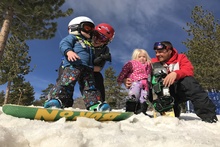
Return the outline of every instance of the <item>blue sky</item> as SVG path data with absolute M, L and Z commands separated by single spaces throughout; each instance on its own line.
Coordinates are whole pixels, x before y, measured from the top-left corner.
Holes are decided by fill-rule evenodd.
M 54 38 L 47 40 L 35 40 L 27 41 L 31 51 L 29 53 L 32 58 L 31 67 L 37 66 L 36 67 L 33 72 L 26 76 L 26 81 L 29 81 L 34 88 L 35 92 L 35 98 L 39 98 L 41 91 L 47 88 L 48 84 L 55 83 L 57 76 L 57 72 L 54 71 L 58 68 L 61 61 L 61 55 L 58 46 L 62 38 L 68 35 L 67 26 L 70 20 L 78 16 L 86 16 L 91 18 L 96 24 L 103 23 L 109 23 L 114 27 L 116 32 L 114 40 L 109 45 L 113 59 L 111 64 L 107 63 L 103 71 L 110 66 L 113 66 L 116 71 L 117 76 L 118 75 L 122 67 L 131 57 L 132 51 L 136 48 L 141 48 L 146 49 L 151 57 L 155 56 L 154 52 L 152 48 L 154 42 L 166 40 L 171 41 L 176 49 L 180 52 L 186 52 L 187 48 L 181 43 L 188 38 L 187 34 L 183 29 L 183 27 L 187 27 L 185 22 L 192 22 L 191 18 L 191 12 L 196 5 L 203 6 L 204 11 L 205 10 L 211 11 L 214 15 L 216 19 L 220 19 L 220 8 L 219 10 L 220 0 L 186 0 L 182 1 L 178 0 L 110 0 L 67 0 L 63 7 L 64 10 L 70 7 L 74 9 L 74 13 L 68 17 L 58 19 L 58 30 Z M 78 86 L 75 89 L 74 98 L 80 96 Z M 0 90 L 5 90 L 5 85 L 1 85 Z

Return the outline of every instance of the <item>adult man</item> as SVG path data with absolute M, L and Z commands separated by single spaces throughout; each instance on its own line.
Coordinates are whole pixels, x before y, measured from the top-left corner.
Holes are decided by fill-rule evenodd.
M 211 123 L 214 123 L 218 121 L 215 111 L 215 106 L 210 99 L 209 99 L 207 94 L 201 86 L 195 79 L 193 76 L 194 75 L 193 68 L 192 64 L 184 54 L 178 54 L 177 50 L 175 49 L 169 41 L 164 41 L 160 42 L 156 42 L 154 45 L 154 49 L 157 57 L 152 59 L 152 63 L 159 62 L 168 70 L 168 72 L 167 76 L 163 79 L 163 83 L 164 87 L 169 87 L 170 92 L 171 96 L 173 96 L 175 100 L 174 103 L 174 108 L 175 116 L 178 117 L 180 116 L 180 109 L 179 104 L 188 100 L 192 100 L 191 101 L 194 106 L 195 111 L 196 115 L 200 117 L 203 121 Z M 129 86 L 129 82 L 125 82 L 126 86 Z

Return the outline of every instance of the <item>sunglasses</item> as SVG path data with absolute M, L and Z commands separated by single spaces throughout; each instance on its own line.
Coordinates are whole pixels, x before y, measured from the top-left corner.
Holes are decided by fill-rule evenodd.
M 95 27 L 94 24 L 90 23 L 82 23 L 81 22 L 80 27 L 82 30 L 83 31 L 87 33 L 91 33 L 89 32 L 93 31 L 94 27 Z
M 97 31 L 94 31 L 94 35 L 93 33 L 94 37 L 96 37 L 96 40 L 100 42 L 108 42 L 109 40 L 107 36 L 106 38 L 106 36 L 102 34 Z
M 154 50 L 159 50 L 166 49 L 166 46 L 160 42 L 156 42 L 154 45 Z

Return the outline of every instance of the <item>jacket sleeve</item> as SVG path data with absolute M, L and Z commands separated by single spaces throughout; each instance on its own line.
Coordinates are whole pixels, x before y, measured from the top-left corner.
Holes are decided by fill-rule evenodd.
M 71 50 L 74 51 L 74 46 L 76 42 L 76 37 L 72 35 L 69 35 L 67 36 L 61 40 L 60 45 L 59 43 L 60 50 L 62 54 L 62 55 L 66 56 L 66 53 Z
M 123 82 L 124 79 L 127 78 L 128 78 L 128 76 L 131 72 L 132 68 L 132 64 L 133 63 L 129 62 L 127 63 L 123 66 L 122 70 L 119 75 L 117 81 L 118 82 L 120 83 Z
M 192 76 L 194 75 L 194 71 L 193 71 L 194 69 L 192 64 L 188 58 L 187 59 L 186 55 L 182 54 L 178 56 L 179 60 L 178 58 L 179 65 L 179 67 L 180 65 L 179 70 L 175 70 L 175 72 L 177 73 L 177 77 L 176 81 L 177 80 L 181 79 L 187 76 Z

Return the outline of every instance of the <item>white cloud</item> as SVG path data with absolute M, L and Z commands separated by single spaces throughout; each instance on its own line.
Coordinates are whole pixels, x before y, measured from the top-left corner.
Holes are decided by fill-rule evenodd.
M 142 48 L 146 49 L 150 47 L 152 43 L 148 41 L 152 34 L 152 29 L 159 25 L 165 20 L 167 16 L 173 14 L 168 12 L 174 8 L 175 1 L 173 0 L 159 1 L 161 0 L 150 0 L 146 1 L 140 0 L 133 1 L 121 0 L 111 0 L 107 1 L 97 0 L 86 1 L 84 0 L 78 1 L 67 1 L 67 6 L 71 6 L 74 10 L 74 14 L 72 16 L 74 17 L 82 15 L 85 15 L 93 19 L 95 23 L 99 23 L 103 22 L 110 23 L 114 27 L 116 32 L 116 36 L 112 43 L 112 47 L 111 51 L 113 56 L 117 55 L 117 62 L 125 63 L 128 59 L 129 61 L 133 49 L 138 48 Z M 173 20 L 171 21 L 180 22 L 177 20 Z M 118 54 L 124 55 L 119 57 Z M 170 18 L 174 18 L 172 15 Z
M 52 82 L 46 79 L 39 76 L 28 74 L 30 75 L 25 76 L 26 80 L 27 81 L 31 81 L 32 84 L 35 85 L 36 88 L 38 89 L 42 89 L 42 90 L 47 88 L 48 84 L 53 83 L 55 82 Z

